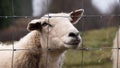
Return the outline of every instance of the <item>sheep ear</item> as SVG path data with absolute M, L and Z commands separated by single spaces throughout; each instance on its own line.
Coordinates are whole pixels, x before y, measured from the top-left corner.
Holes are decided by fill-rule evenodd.
M 70 14 L 71 20 L 70 19 L 71 23 L 76 24 L 80 19 L 84 12 L 84 9 L 79 9 L 74 11 L 73 10 Z
M 36 30 L 41 30 L 42 29 L 41 24 L 40 22 L 35 22 L 37 23 L 29 23 L 27 28 L 29 31 Z

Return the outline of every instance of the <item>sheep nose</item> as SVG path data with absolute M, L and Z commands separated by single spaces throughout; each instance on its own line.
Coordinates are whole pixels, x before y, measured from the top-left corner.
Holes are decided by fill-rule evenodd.
M 68 36 L 71 37 L 78 37 L 79 33 L 80 32 L 73 33 L 75 32 L 70 32 Z

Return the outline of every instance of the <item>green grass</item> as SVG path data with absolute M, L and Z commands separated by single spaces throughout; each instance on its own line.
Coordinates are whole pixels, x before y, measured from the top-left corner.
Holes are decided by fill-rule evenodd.
M 106 28 L 95 30 L 86 31 L 82 33 L 81 33 L 83 41 L 83 45 L 82 43 L 83 47 L 91 48 L 89 49 L 91 50 L 84 51 L 70 50 L 66 53 L 66 57 L 64 63 L 63 68 L 112 68 L 112 61 L 110 60 L 111 56 L 112 52 L 111 54 L 111 49 L 113 43 L 113 39 L 114 39 L 117 28 L 113 27 L 109 28 Z M 108 47 L 109 47 L 111 48 L 107 48 Z

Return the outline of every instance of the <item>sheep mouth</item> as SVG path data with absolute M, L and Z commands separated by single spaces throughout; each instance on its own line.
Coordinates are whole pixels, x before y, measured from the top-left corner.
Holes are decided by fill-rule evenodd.
M 80 40 L 73 40 L 67 43 L 65 43 L 65 44 L 73 46 L 78 46 L 80 44 Z

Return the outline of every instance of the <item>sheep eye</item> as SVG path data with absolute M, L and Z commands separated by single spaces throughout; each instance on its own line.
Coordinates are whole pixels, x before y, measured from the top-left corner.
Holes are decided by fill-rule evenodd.
M 43 27 L 48 26 L 53 26 L 51 24 L 44 22 L 42 25 Z
M 43 26 L 47 26 L 49 24 L 45 22 L 41 25 Z

